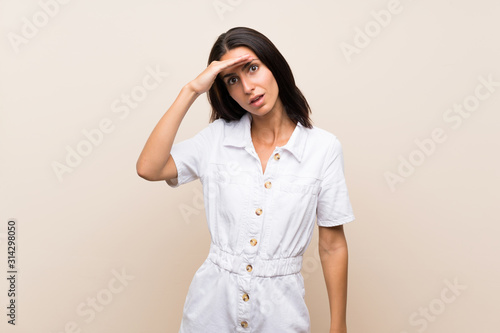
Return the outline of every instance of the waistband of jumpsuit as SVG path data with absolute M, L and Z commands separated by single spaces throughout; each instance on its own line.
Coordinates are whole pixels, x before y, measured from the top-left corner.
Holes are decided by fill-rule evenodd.
M 231 272 L 242 275 L 250 275 L 264 277 L 268 277 L 288 275 L 299 273 L 301 271 L 303 259 L 302 255 L 293 257 L 274 259 L 263 259 L 259 257 L 255 257 L 249 260 L 242 255 L 235 255 L 224 251 L 219 247 L 211 242 L 209 254 L 207 259 L 211 261 L 215 264 L 224 269 Z M 251 272 L 248 271 L 249 264 L 251 267 Z

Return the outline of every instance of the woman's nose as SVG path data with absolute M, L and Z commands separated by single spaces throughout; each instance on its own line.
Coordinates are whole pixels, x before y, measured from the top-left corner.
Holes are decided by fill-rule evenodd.
M 252 81 L 250 79 L 246 78 L 241 78 L 241 81 L 243 89 L 246 94 L 250 94 L 254 89 L 254 85 Z

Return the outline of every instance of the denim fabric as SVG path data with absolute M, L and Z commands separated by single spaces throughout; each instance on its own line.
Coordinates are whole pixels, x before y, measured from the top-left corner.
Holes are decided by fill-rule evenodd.
M 221 333 L 248 332 L 271 333 L 310 333 L 309 313 L 304 300 L 305 293 L 303 277 L 300 272 L 302 265 L 302 257 L 311 240 L 315 223 L 320 226 L 336 226 L 353 221 L 354 217 L 344 176 L 344 164 L 341 144 L 335 135 L 315 126 L 311 130 L 298 123 L 285 146 L 275 148 L 268 161 L 264 173 L 251 139 L 251 113 L 246 113 L 240 120 L 228 122 L 219 118 L 191 138 L 174 144 L 171 151 L 178 173 L 178 178 L 165 181 L 174 188 L 197 179 L 202 182 L 206 216 L 211 238 L 210 251 L 206 260 L 194 275 L 185 301 L 180 333 Z

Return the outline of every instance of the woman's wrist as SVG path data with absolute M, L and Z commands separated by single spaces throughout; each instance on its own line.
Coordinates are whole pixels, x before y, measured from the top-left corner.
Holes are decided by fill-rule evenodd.
M 193 82 L 191 81 L 185 85 L 184 86 L 182 89 L 187 93 L 191 94 L 197 97 L 201 94 L 196 91 L 193 86 Z
M 330 332 L 328 333 L 347 333 L 347 327 L 346 323 L 340 323 L 335 324 L 331 324 L 330 328 Z

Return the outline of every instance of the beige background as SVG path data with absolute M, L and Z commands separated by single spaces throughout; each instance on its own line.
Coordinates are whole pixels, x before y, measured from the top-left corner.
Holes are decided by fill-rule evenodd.
M 18 314 L 16 327 L 6 324 L 7 283 L 3 277 L 0 284 L 1 332 L 121 332 L 177 332 L 189 283 L 208 253 L 209 242 L 199 180 L 173 190 L 163 182 L 150 183 L 136 176 L 135 163 L 151 130 L 175 98 L 181 87 L 204 69 L 210 48 L 219 34 L 234 26 L 250 26 L 264 33 L 277 45 L 294 71 L 297 82 L 312 106 L 314 124 L 337 135 L 343 144 L 347 180 L 356 220 L 345 227 L 349 250 L 348 328 L 351 333 L 436 333 L 498 333 L 500 284 L 498 222 L 500 87 L 497 83 L 486 90 L 479 78 L 500 83 L 499 2 L 493 0 L 471 1 L 252 1 L 248 0 L 194 1 L 42 1 L 50 14 L 45 14 L 39 2 L 2 0 L 0 4 L 1 25 L 0 212 L 1 277 L 6 275 L 6 223 L 10 217 L 18 220 Z M 307 301 L 314 333 L 328 332 L 328 300 L 317 252 L 317 230 L 303 262 Z M 180 128 L 176 141 L 191 137 L 208 125 L 209 108 L 205 95 L 194 103 Z M 68 148 L 89 153 L 58 177 L 52 164 L 65 164 Z M 385 173 L 397 174 L 401 157 L 420 165 L 411 170 L 400 168 L 405 175 L 391 189 Z M 435 129 L 442 130 L 428 156 L 420 152 L 415 140 L 430 140 Z M 94 138 L 96 145 L 87 146 L 83 132 L 100 127 L 108 132 Z M 391 8 L 391 22 L 379 26 L 372 13 Z M 149 91 L 141 87 L 150 69 L 167 74 L 148 82 Z M 126 107 L 121 97 L 133 93 L 139 101 L 134 107 Z M 449 109 L 465 103 L 470 111 L 461 116 Z M 354 47 L 358 42 L 358 51 L 347 57 L 340 48 Z M 367 27 L 371 40 L 357 36 Z M 226 12 L 218 13 L 214 5 L 224 3 Z M 122 282 L 114 277 L 121 272 L 129 277 Z

